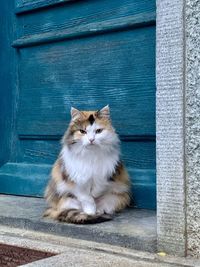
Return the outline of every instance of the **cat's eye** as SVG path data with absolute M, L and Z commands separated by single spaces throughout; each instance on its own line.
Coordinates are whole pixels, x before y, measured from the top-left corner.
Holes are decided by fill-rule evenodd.
M 79 130 L 81 134 L 86 134 L 86 131 L 81 129 Z
M 102 129 L 97 129 L 96 132 L 98 134 L 102 132 L 104 130 Z

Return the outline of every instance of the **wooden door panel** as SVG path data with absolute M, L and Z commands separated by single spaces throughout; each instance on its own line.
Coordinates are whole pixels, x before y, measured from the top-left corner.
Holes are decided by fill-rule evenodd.
M 47 164 L 41 164 L 23 163 L 19 163 L 9 162 L 5 164 L 0 168 L 0 187 L 1 193 L 10 194 L 29 196 L 43 196 L 45 186 L 48 182 L 51 165 Z
M 55 5 L 55 6 L 37 10 L 37 12 L 31 12 L 31 5 L 29 5 L 29 12 L 25 13 L 23 9 L 21 15 L 19 10 L 17 10 L 18 14 L 18 28 L 16 44 L 23 44 L 17 41 L 28 42 L 28 39 L 35 38 L 41 39 L 42 35 L 45 37 L 52 35 L 60 34 L 70 34 L 77 32 L 77 35 L 81 35 L 82 31 L 87 29 L 91 31 L 98 31 L 103 29 L 110 21 L 113 27 L 117 26 L 118 28 L 132 21 L 133 23 L 140 22 L 144 23 L 151 19 L 155 19 L 155 1 L 149 0 L 114 0 L 109 1 L 107 0 L 80 0 L 75 2 L 70 1 L 62 5 Z M 25 7 L 28 7 L 27 3 Z
M 59 154 L 61 148 L 60 141 L 58 137 L 54 140 L 46 140 L 45 141 L 43 137 L 40 137 L 34 136 L 35 140 L 31 140 L 29 136 L 27 139 L 20 139 L 18 154 L 17 159 L 18 157 L 18 162 L 32 163 L 35 164 L 53 164 L 55 160 Z M 46 137 L 48 138 L 50 139 L 50 137 Z
M 36 164 L 52 164 L 55 160 L 59 153 L 61 145 L 60 144 L 60 138 L 58 137 L 54 140 L 38 140 L 38 136 L 36 140 L 25 139 L 20 140 L 20 144 L 18 153 L 17 158 L 17 162 L 31 163 Z M 126 163 L 126 165 L 134 168 L 141 169 L 155 169 L 155 140 L 150 141 L 146 141 L 131 140 L 127 141 L 125 137 L 125 141 L 121 141 L 122 158 Z
M 112 111 L 114 124 L 121 135 L 155 135 L 155 71 L 153 67 L 155 62 L 155 27 L 146 27 L 132 30 L 80 39 L 37 47 L 25 48 L 20 53 L 20 100 L 19 123 L 19 134 L 28 135 L 38 134 L 41 135 L 53 135 L 62 134 L 66 126 L 66 121 L 69 121 L 69 109 L 71 105 L 83 109 L 92 109 L 103 106 L 109 103 Z
M 155 208 L 156 185 L 155 176 L 155 0 L 80 0 L 76 1 L 64 0 L 16 0 L 15 8 L 12 3 L 5 2 L 1 14 L 5 21 L 10 21 L 6 26 L 8 36 L 13 36 L 3 42 L 7 57 L 12 64 L 7 65 L 8 73 L 12 73 L 11 79 L 5 80 L 4 75 L 0 75 L 3 90 L 10 88 L 11 92 L 7 92 L 6 99 L 10 101 L 8 105 L 12 107 L 7 113 L 5 109 L 1 111 L 12 125 L 8 127 L 0 143 L 6 157 L 0 156 L 0 189 L 2 193 L 32 196 L 42 196 L 52 164 L 58 155 L 60 147 L 60 139 L 66 129 L 70 119 L 69 114 L 70 107 L 74 106 L 81 109 L 98 109 L 109 103 L 111 107 L 113 121 L 122 141 L 122 157 L 130 173 L 135 206 L 145 208 Z M 5 121 L 0 119 L 0 128 L 2 132 L 5 127 Z M 0 55 L 0 63 L 5 65 L 5 58 Z M 4 101 L 1 97 L 0 106 L 5 107 Z

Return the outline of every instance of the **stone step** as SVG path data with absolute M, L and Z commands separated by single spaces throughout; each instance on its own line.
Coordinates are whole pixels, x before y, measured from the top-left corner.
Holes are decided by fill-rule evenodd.
M 128 209 L 120 214 L 116 215 L 112 221 L 104 222 L 99 224 L 85 225 L 76 225 L 57 222 L 49 219 L 43 218 L 42 215 L 46 206 L 44 199 L 38 198 L 4 195 L 0 195 L 0 224 L 8 226 L 31 230 L 79 239 L 87 240 L 102 243 L 110 244 L 144 251 L 155 252 L 156 250 L 156 215 L 155 211 L 147 210 Z

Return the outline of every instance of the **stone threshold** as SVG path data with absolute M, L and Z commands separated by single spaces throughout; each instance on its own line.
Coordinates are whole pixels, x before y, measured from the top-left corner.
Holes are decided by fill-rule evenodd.
M 118 267 L 162 267 L 200 267 L 200 261 L 193 259 L 176 257 L 167 255 L 163 255 L 154 253 L 144 252 L 132 249 L 109 245 L 108 244 L 71 238 L 67 237 L 23 229 L 0 225 L 0 243 L 15 246 L 22 248 L 26 248 L 55 254 L 57 255 L 51 257 L 23 265 L 25 267 L 65 267 L 67 266 L 92 267 L 96 266 L 109 267 L 113 266 Z
M 42 217 L 42 215 L 46 207 L 44 199 L 38 198 L 4 195 L 0 195 L 0 224 L 6 226 L 46 233 L 71 238 L 82 240 L 86 240 L 101 243 L 109 244 L 133 249 L 151 252 L 156 252 L 156 215 L 155 211 L 147 210 L 128 209 L 118 215 L 111 221 L 98 224 L 86 225 L 76 225 L 56 222 Z

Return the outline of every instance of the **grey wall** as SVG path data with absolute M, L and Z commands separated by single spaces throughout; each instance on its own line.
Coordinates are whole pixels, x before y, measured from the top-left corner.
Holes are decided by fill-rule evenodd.
M 200 0 L 186 0 L 185 11 L 185 36 L 186 46 L 185 50 L 186 62 L 185 76 L 186 80 L 185 103 L 186 110 L 185 115 L 185 147 L 186 169 L 186 186 L 187 218 L 187 254 L 190 255 L 200 257 Z
M 158 250 L 174 254 L 184 256 L 188 255 L 200 257 L 200 0 L 179 0 L 175 1 L 167 0 L 157 0 L 157 67 L 156 71 L 157 77 L 157 196 Z

